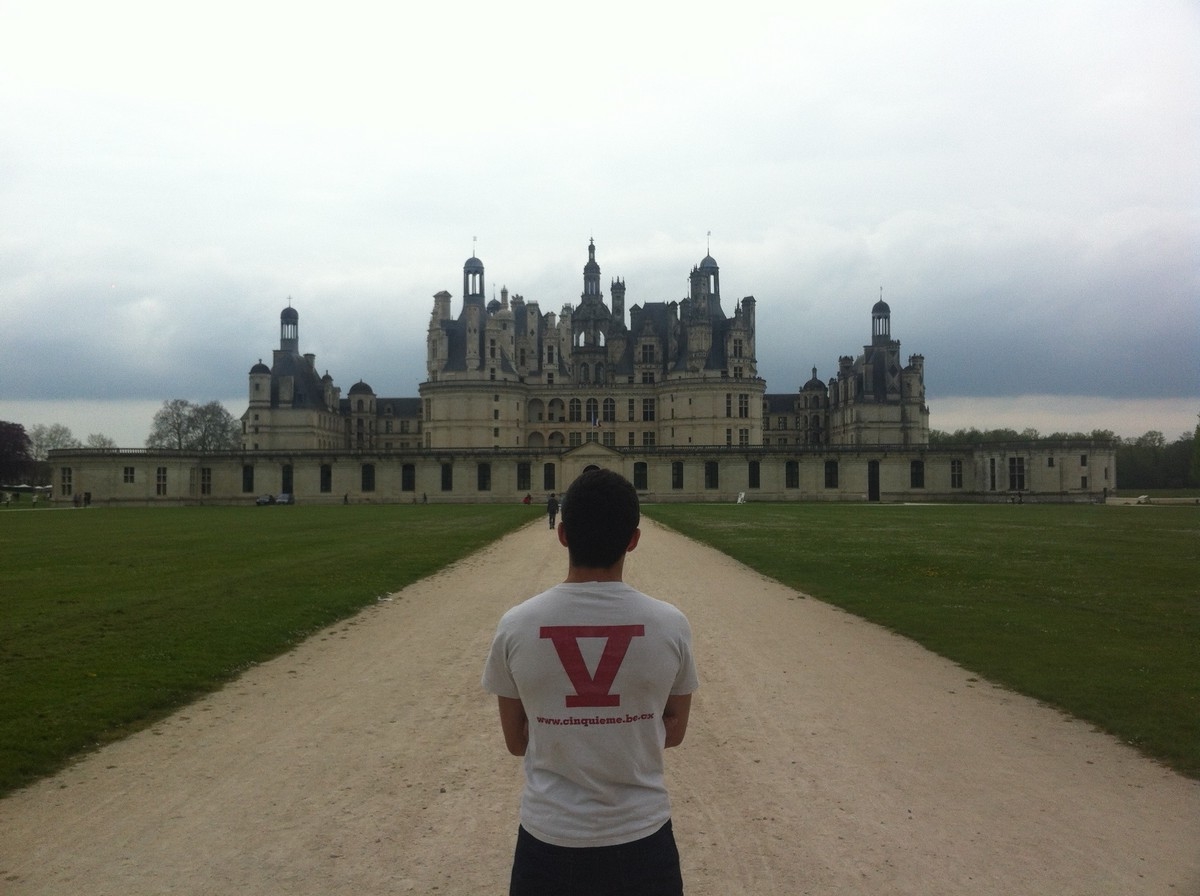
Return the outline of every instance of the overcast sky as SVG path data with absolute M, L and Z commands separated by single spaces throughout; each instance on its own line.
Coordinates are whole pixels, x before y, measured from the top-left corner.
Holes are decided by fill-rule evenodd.
M 70 425 L 78 439 L 99 431 L 137 448 L 163 399 L 220 400 L 241 416 L 249 368 L 279 345 L 279 311 L 291 301 L 300 314 L 300 343 L 344 390 L 361 378 L 383 396 L 415 396 L 424 374 L 425 335 L 434 293 L 447 288 L 460 308 L 463 263 L 474 251 L 485 263 L 488 294 L 505 286 L 551 312 L 579 299 L 589 238 L 595 238 L 603 285 L 623 277 L 629 305 L 684 298 L 689 270 L 710 250 L 720 265 L 724 310 L 746 294 L 757 297 L 759 369 L 771 392 L 793 392 L 812 375 L 833 376 L 839 355 L 861 353 L 881 286 L 903 354 L 923 353 L 932 426 L 1165 433 L 1170 440 L 1195 426 L 1200 400 L 1200 7 L 1194 1 L 743 3 L 705 9 L 693 3 L 308 3 L 0 2 L 0 419 Z

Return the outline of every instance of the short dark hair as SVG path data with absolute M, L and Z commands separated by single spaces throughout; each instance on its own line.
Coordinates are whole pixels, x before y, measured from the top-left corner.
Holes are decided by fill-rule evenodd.
M 631 483 L 619 474 L 610 470 L 595 469 L 583 472 L 569 487 L 563 498 L 562 521 L 567 540 L 570 559 L 573 566 L 591 568 L 609 568 L 622 557 L 640 522 L 640 512 L 637 494 Z

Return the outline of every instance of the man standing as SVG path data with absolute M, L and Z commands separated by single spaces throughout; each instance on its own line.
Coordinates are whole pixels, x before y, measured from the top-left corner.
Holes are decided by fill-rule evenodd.
M 559 503 L 556 497 L 555 493 L 551 493 L 547 501 L 547 509 L 549 528 L 554 529 L 557 515 L 559 510 Z
M 483 673 L 483 688 L 497 695 L 501 727 L 508 751 L 524 758 L 525 781 L 509 896 L 602 896 L 678 896 L 683 892 L 678 853 L 671 828 L 670 805 L 663 777 L 663 749 L 682 743 L 688 722 L 692 693 L 698 685 L 688 621 L 677 608 L 641 593 L 622 581 L 625 555 L 638 545 L 640 513 L 636 492 L 625 478 L 605 469 L 584 472 L 567 490 L 558 537 L 569 553 L 566 581 L 508 611 L 500 620 Z

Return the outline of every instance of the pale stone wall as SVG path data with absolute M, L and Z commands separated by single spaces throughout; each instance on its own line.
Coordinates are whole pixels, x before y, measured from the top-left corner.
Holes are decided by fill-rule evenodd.
M 424 500 L 455 503 L 519 501 L 527 492 L 540 502 L 550 490 L 561 492 L 589 464 L 614 469 L 634 482 L 645 501 L 734 501 L 741 492 L 751 501 L 990 501 L 995 502 L 1098 501 L 1113 489 L 1116 476 L 1114 447 L 1090 441 L 910 449 L 885 447 L 807 449 L 683 447 L 650 449 L 607 448 L 593 441 L 564 451 L 517 449 L 377 451 L 257 451 L 206 455 L 161 451 L 75 449 L 52 452 L 54 501 L 70 503 L 75 493 L 91 492 L 93 504 L 252 503 L 256 496 L 284 492 L 290 469 L 291 489 L 300 503 L 408 503 Z

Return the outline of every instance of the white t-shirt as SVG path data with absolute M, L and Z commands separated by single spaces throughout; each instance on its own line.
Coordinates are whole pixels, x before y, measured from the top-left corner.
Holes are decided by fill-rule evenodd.
M 573 847 L 613 846 L 651 835 L 670 818 L 670 805 L 663 777 L 664 728 L 662 715 L 668 696 L 690 694 L 698 687 L 688 620 L 676 607 L 644 595 L 623 582 L 562 583 L 508 611 L 501 619 L 483 672 L 483 689 L 497 695 L 521 700 L 529 722 L 529 740 L 524 761 L 526 782 L 521 803 L 521 825 L 536 838 L 554 845 Z

